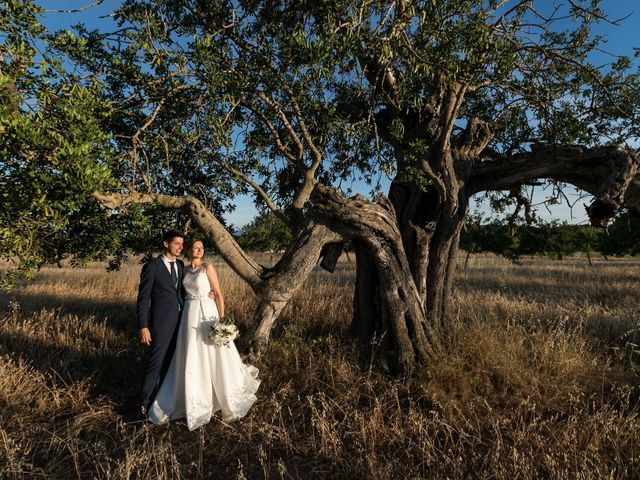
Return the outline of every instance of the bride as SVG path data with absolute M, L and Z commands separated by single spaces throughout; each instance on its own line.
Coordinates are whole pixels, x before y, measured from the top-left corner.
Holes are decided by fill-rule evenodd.
M 193 430 L 209 422 L 214 412 L 221 410 L 223 419 L 228 421 L 244 417 L 256 399 L 255 393 L 260 382 L 257 378 L 258 370 L 253 366 L 243 364 L 236 348 L 232 341 L 222 344 L 209 340 L 210 327 L 224 317 L 224 301 L 216 272 L 212 265 L 203 261 L 204 247 L 200 240 L 193 240 L 188 248 L 186 257 L 192 262 L 185 269 L 183 284 L 187 294 L 174 355 L 166 376 L 148 412 L 148 419 L 153 423 L 162 423 L 170 419 L 186 418 L 188 429 Z M 208 297 L 210 291 L 214 292 L 215 302 Z

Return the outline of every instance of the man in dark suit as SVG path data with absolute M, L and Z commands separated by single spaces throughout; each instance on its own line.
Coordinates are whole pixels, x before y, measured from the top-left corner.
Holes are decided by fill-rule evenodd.
M 140 342 L 150 347 L 150 353 L 143 380 L 139 401 L 138 421 L 146 418 L 146 413 L 170 365 L 174 351 L 184 297 L 182 282 L 184 267 L 183 262 L 177 258 L 184 248 L 184 235 L 176 231 L 168 231 L 163 238 L 163 253 L 155 259 L 144 265 L 142 269 L 137 300 L 137 324 Z

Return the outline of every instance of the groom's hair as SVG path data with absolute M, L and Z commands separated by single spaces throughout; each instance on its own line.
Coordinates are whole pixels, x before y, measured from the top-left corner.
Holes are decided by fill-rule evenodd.
M 183 239 L 186 238 L 184 234 L 178 231 L 174 230 L 168 230 L 164 235 L 162 239 L 163 242 L 167 242 L 167 244 L 172 242 L 174 238 L 179 237 Z

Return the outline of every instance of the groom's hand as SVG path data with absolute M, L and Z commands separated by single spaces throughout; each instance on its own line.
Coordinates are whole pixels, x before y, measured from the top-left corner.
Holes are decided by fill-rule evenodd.
M 145 345 L 149 346 L 151 342 L 151 336 L 150 331 L 147 327 L 139 329 L 139 336 L 141 343 L 145 344 Z

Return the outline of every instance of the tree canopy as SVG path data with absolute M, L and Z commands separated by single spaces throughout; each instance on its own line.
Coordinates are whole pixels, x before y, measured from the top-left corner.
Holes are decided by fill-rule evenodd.
M 109 114 L 98 95 L 99 90 L 93 82 L 78 83 L 63 72 L 61 59 L 44 56 L 36 51 L 41 42 L 46 45 L 46 33 L 36 17 L 39 11 L 32 3 L 20 2 L 5 2 L 0 11 L 0 128 L 2 139 L 0 143 L 0 196 L 3 208 L 0 212 L 0 254 L 13 260 L 18 268 L 6 272 L 0 281 L 3 287 L 11 286 L 16 276 L 28 275 L 43 262 L 60 260 L 73 251 L 75 261 L 80 262 L 89 257 L 103 257 L 113 253 L 113 222 L 106 221 L 90 195 L 96 189 L 112 189 L 118 185 L 104 159 L 111 157 L 113 150 L 103 121 Z M 81 237 L 89 231 L 96 242 L 89 244 Z

